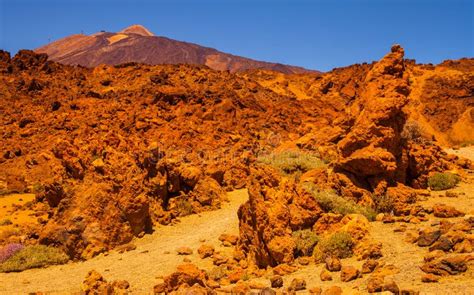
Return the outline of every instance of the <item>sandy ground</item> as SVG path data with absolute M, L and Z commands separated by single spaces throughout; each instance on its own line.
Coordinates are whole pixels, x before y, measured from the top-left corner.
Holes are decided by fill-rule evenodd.
M 160 276 L 166 275 L 173 271 L 178 265 L 183 263 L 183 256 L 176 255 L 176 248 L 183 246 L 191 247 L 194 251 L 193 255 L 185 256 L 200 267 L 211 268 L 212 264 L 210 259 L 201 260 L 197 254 L 197 248 L 202 244 L 201 240 L 206 239 L 204 243 L 219 246 L 218 237 L 223 233 L 238 234 L 238 224 L 237 211 L 239 206 L 248 199 L 247 190 L 239 190 L 229 193 L 229 202 L 224 204 L 221 209 L 181 218 L 181 222 L 171 226 L 162 226 L 157 228 L 154 233 L 134 242 L 138 248 L 130 252 L 120 253 L 112 252 L 106 256 L 101 255 L 85 262 L 79 262 L 39 269 L 28 270 L 20 273 L 0 273 L 0 294 L 21 294 L 40 291 L 55 294 L 80 293 L 80 285 L 89 271 L 95 269 L 108 280 L 127 280 L 130 284 L 132 293 L 151 293 L 153 286 L 158 283 Z

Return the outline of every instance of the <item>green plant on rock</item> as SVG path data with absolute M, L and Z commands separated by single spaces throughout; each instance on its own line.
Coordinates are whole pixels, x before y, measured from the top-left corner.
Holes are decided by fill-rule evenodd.
M 59 249 L 52 247 L 41 245 L 34 245 L 32 246 L 28 246 L 16 253 L 7 260 L 0 265 L 0 272 L 19 272 L 27 269 L 43 267 L 50 265 L 62 264 L 66 263 L 69 259 L 67 255 Z
M 431 189 L 436 191 L 441 190 L 446 190 L 454 187 L 458 184 L 461 179 L 460 176 L 457 175 L 449 172 L 441 173 L 438 172 L 428 178 L 428 185 Z
M 11 225 L 14 223 L 9 219 L 2 219 L 4 220 L 0 220 L 0 226 L 4 226 Z
M 313 255 L 314 259 L 318 262 L 323 262 L 327 257 L 347 258 L 353 256 L 353 248 L 354 244 L 350 234 L 346 232 L 337 232 L 323 238 L 316 246 L 313 251 Z
M 45 190 L 44 186 L 40 183 L 35 183 L 32 188 L 32 192 L 36 194 L 38 194 L 44 192 Z
M 373 197 L 373 198 L 375 202 L 376 212 L 381 213 L 389 213 L 393 211 L 394 209 L 394 204 L 392 199 L 386 195 L 381 195 L 383 196 L 379 196 Z
M 178 212 L 180 216 L 186 216 L 191 214 L 194 213 L 194 209 L 192 203 L 189 201 L 184 197 L 178 197 L 176 200 L 176 209 Z
M 258 157 L 258 161 L 265 164 L 272 166 L 276 168 L 285 175 L 290 176 L 297 178 L 302 174 L 310 170 L 318 168 L 325 167 L 327 164 L 320 158 L 318 154 L 305 152 L 296 150 L 290 150 L 292 151 L 287 151 L 269 154 Z
M 330 190 L 322 190 L 318 189 L 315 185 L 310 183 L 306 183 L 304 187 L 312 196 L 316 200 L 323 210 L 327 212 L 339 213 L 344 215 L 351 214 L 359 214 L 364 215 L 367 219 L 371 221 L 375 220 L 376 212 L 370 207 L 357 204 L 354 201 L 346 199 L 344 197 L 337 195 L 336 191 Z
M 300 230 L 292 232 L 292 236 L 295 242 L 296 246 L 296 254 L 299 256 L 310 256 L 312 253 L 314 248 L 318 242 L 319 238 L 312 230 L 308 229 L 303 229 L 305 230 Z

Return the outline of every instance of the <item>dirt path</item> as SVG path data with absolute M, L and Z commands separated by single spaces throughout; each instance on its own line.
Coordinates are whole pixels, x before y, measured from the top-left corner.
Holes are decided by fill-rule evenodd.
M 179 264 L 183 263 L 183 256 L 176 255 L 176 248 L 186 246 L 193 249 L 194 254 L 186 257 L 200 267 L 210 267 L 212 263 L 208 260 L 200 260 L 197 254 L 197 249 L 205 238 L 207 244 L 219 245 L 218 237 L 223 233 L 238 234 L 238 224 L 237 211 L 239 206 L 247 200 L 248 196 L 246 189 L 229 193 L 229 202 L 224 204 L 222 208 L 218 210 L 189 216 L 182 218 L 180 223 L 170 226 L 159 226 L 153 234 L 133 242 L 138 246 L 135 250 L 121 254 L 113 252 L 106 256 L 101 255 L 93 259 L 83 262 L 70 263 L 65 265 L 48 267 L 43 269 L 33 269 L 18 273 L 0 273 L 0 294 L 15 294 L 42 291 L 52 294 L 80 293 L 80 286 L 88 271 L 95 269 L 108 280 L 127 280 L 130 284 L 132 293 L 151 293 L 153 286 L 158 282 L 158 278 L 173 271 Z

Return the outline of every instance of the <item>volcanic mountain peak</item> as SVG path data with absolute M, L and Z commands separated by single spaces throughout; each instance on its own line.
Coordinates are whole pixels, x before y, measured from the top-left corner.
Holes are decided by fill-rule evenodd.
M 140 25 L 132 25 L 117 33 L 104 31 L 90 35 L 72 35 L 56 41 L 36 49 L 36 53 L 46 53 L 51 60 L 66 64 L 93 67 L 103 64 L 114 65 L 131 62 L 143 63 L 151 65 L 162 64 L 192 64 L 205 65 L 216 70 L 227 70 L 231 72 L 237 72 L 252 69 L 263 69 L 276 71 L 288 74 L 315 72 L 301 67 L 254 60 L 218 51 L 218 50 L 186 42 L 179 41 L 164 37 L 156 36 L 146 28 Z
M 146 28 L 144 26 L 137 24 L 127 27 L 118 33 L 129 34 L 135 34 L 143 36 L 154 36 L 154 34 Z

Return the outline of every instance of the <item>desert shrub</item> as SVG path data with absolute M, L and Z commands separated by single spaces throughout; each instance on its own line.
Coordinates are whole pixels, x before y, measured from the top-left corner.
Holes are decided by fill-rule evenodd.
M 4 220 L 0 220 L 0 226 L 4 226 L 13 224 L 11 220 L 9 219 L 2 219 Z
M 68 262 L 68 257 L 65 253 L 60 250 L 56 248 L 42 245 L 35 245 L 33 246 L 28 246 L 24 248 L 17 252 L 5 261 L 0 264 L 0 272 L 17 272 L 22 271 L 28 269 L 42 267 L 50 265 L 61 264 Z
M 439 190 L 444 190 L 449 189 L 455 187 L 458 182 L 460 181 L 460 177 L 458 175 L 451 173 L 435 173 L 435 174 L 429 177 L 428 180 L 428 185 L 431 189 L 436 191 Z
M 423 137 L 423 132 L 424 132 L 422 128 L 417 121 L 410 120 L 405 123 L 405 124 L 402 131 L 401 136 L 406 140 L 417 142 L 421 142 L 425 140 Z
M 326 166 L 323 160 L 317 154 L 294 150 L 276 153 L 271 153 L 271 154 L 258 157 L 258 161 L 265 164 L 272 166 L 276 168 L 282 173 L 288 176 L 298 177 L 302 174 L 310 170 Z
M 247 281 L 251 279 L 251 275 L 247 272 L 245 272 L 242 276 L 242 280 L 245 281 Z
M 474 145 L 474 141 L 464 141 L 459 144 L 461 148 L 462 147 L 468 147 Z
M 44 186 L 40 183 L 35 183 L 32 188 L 32 192 L 36 194 L 38 194 L 44 192 L 45 190 Z
M 345 232 L 337 232 L 322 239 L 315 247 L 313 252 L 313 256 L 316 261 L 320 262 L 324 261 L 327 257 L 347 258 L 353 256 L 353 248 L 354 244 L 351 237 L 349 233 Z
M 323 210 L 330 212 L 337 213 L 345 215 L 350 214 L 359 214 L 364 215 L 367 219 L 372 221 L 375 220 L 376 212 L 372 208 L 365 206 L 358 205 L 354 201 L 346 199 L 341 196 L 337 195 L 334 191 L 330 190 L 320 190 L 312 184 L 306 184 L 304 187 L 307 191 L 311 193 L 312 197 L 316 200 Z
M 0 248 L 0 263 L 3 263 L 17 252 L 23 249 L 24 247 L 22 244 L 14 243 L 10 244 L 8 244 Z
M 394 204 L 392 199 L 386 195 L 382 195 L 382 196 L 373 197 L 374 201 L 376 205 L 375 211 L 381 213 L 388 213 L 392 212 L 394 208 Z
M 296 251 L 297 255 L 306 256 L 310 256 L 319 240 L 319 238 L 314 232 L 309 229 L 294 231 L 292 235 L 296 245 Z
M 176 199 L 176 204 L 175 202 L 176 208 L 180 216 L 186 216 L 192 214 L 194 211 L 193 207 L 190 201 L 183 197 L 180 197 Z

